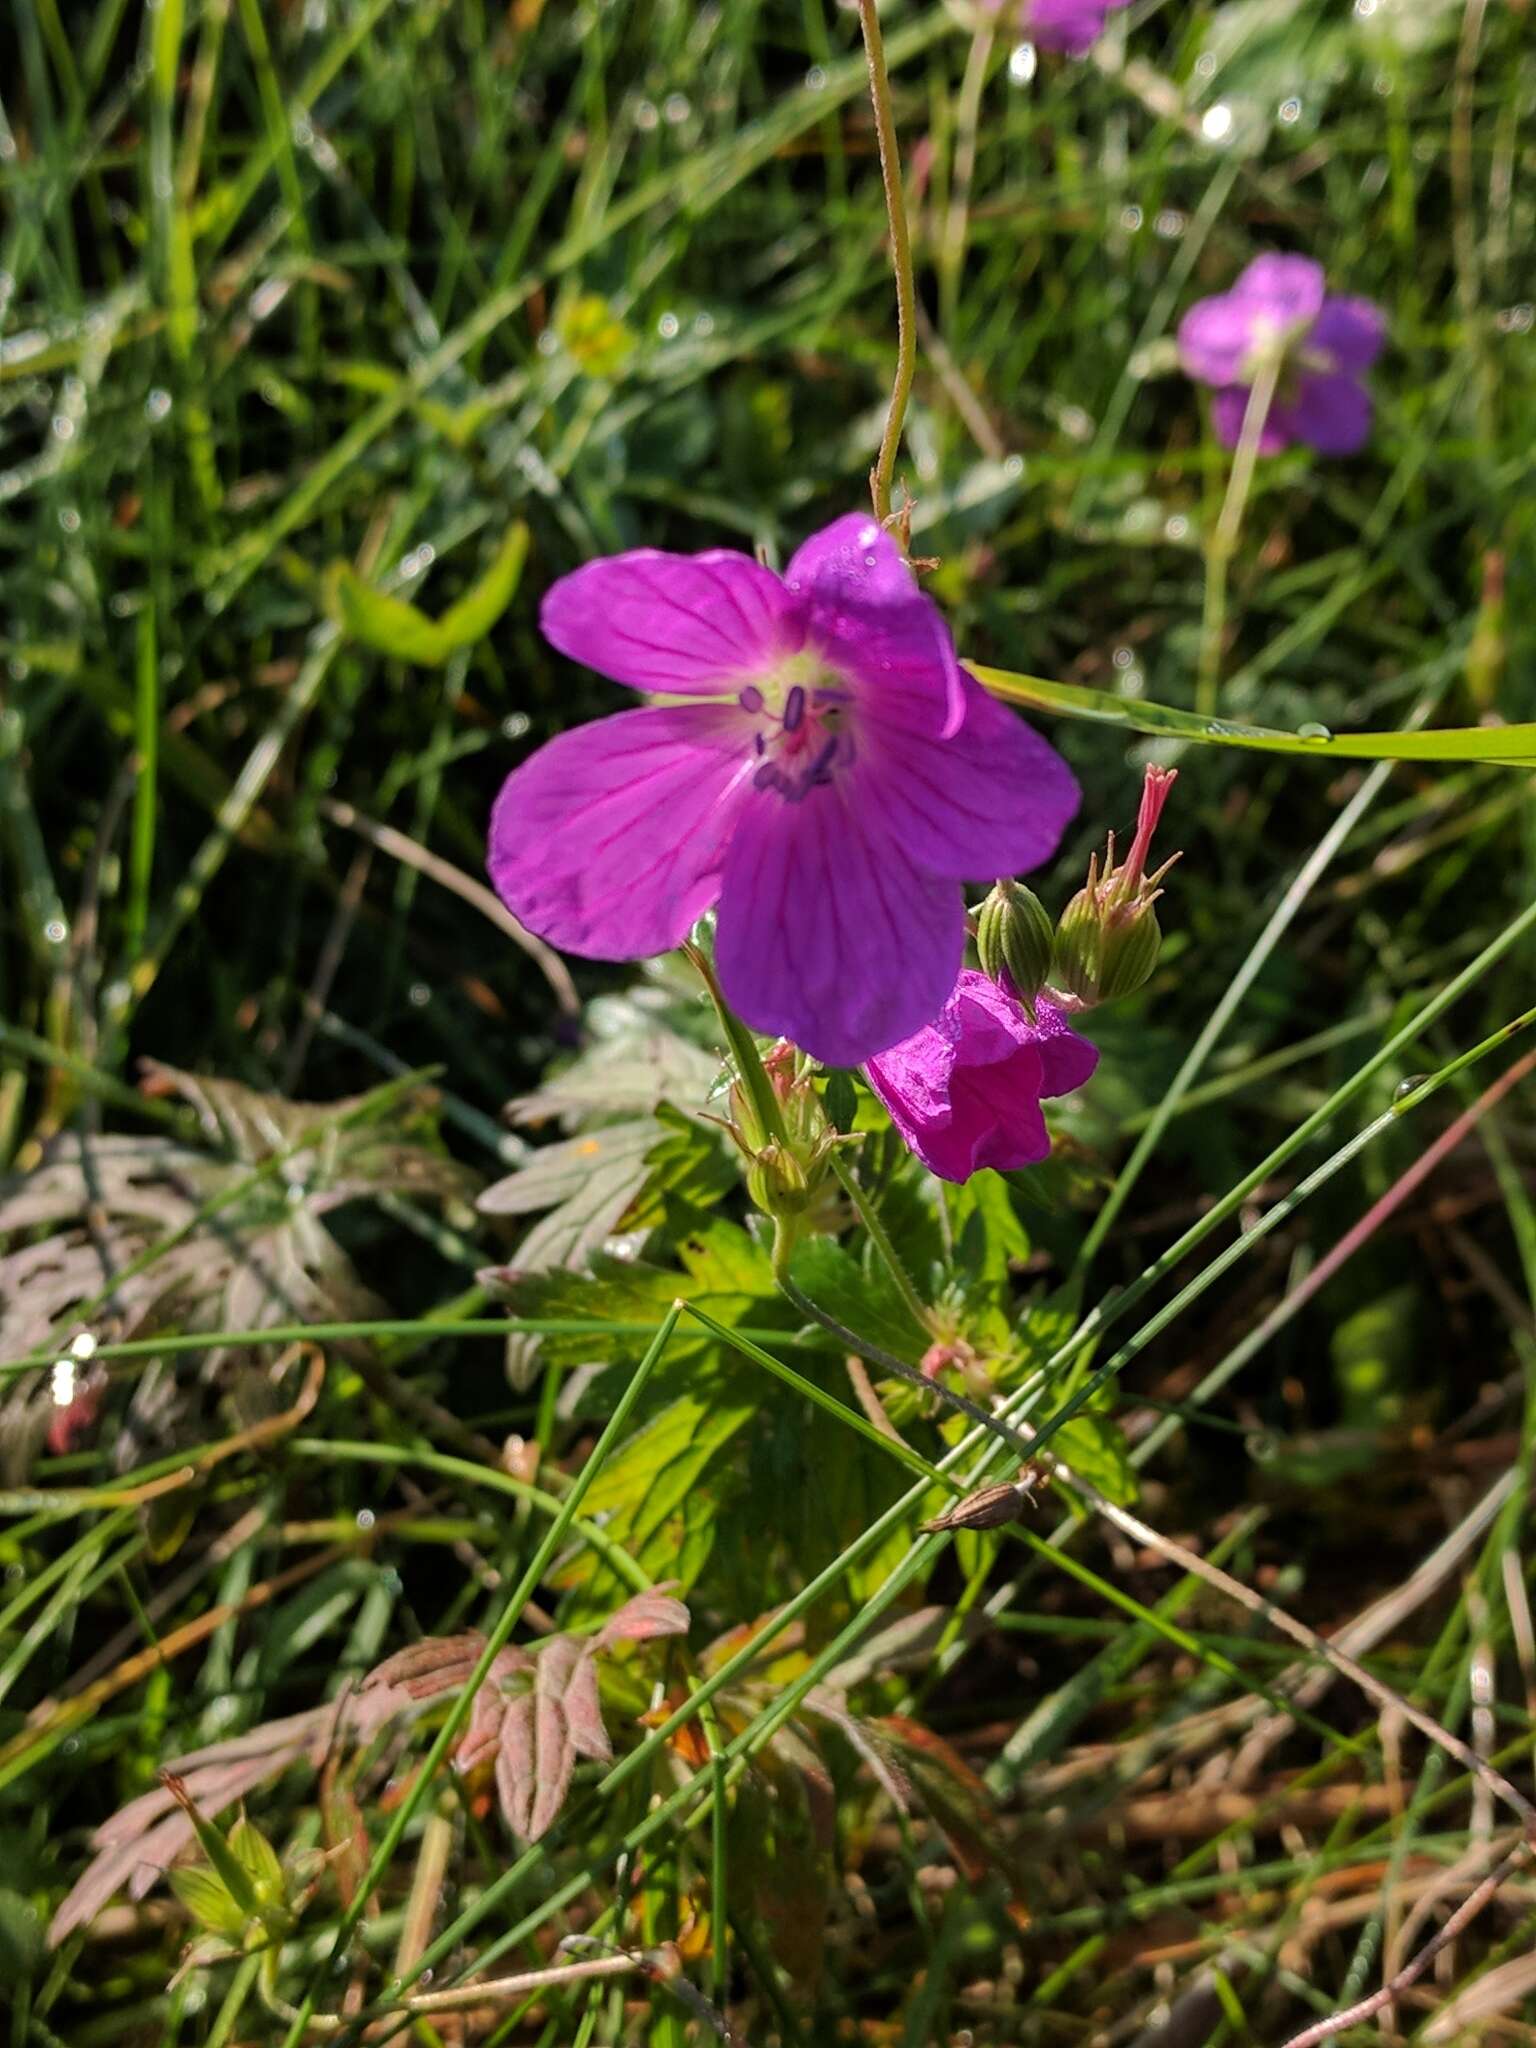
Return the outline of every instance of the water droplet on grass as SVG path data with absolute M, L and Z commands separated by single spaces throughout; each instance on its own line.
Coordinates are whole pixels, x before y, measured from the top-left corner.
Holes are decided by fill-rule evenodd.
M 1319 722 L 1304 722 L 1297 730 L 1297 738 L 1312 744 L 1325 744 L 1331 741 L 1333 736 L 1329 728 Z
M 1030 83 L 1035 76 L 1038 66 L 1038 54 L 1034 44 L 1026 41 L 1016 45 L 1008 60 L 1008 74 L 1011 82 L 1016 86 L 1022 87 Z

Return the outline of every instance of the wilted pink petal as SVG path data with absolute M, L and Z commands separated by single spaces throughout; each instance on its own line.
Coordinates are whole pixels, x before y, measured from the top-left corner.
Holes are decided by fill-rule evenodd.
M 1042 1096 L 1083 1085 L 1098 1062 L 1096 1049 L 1072 1032 L 1053 1005 L 1038 1002 L 1036 1025 L 1013 997 L 979 972 L 964 970 L 935 1022 L 865 1066 L 868 1081 L 910 1148 L 939 1177 L 961 1183 L 983 1167 L 1011 1171 L 1047 1157 L 1050 1140 L 1040 1106 Z

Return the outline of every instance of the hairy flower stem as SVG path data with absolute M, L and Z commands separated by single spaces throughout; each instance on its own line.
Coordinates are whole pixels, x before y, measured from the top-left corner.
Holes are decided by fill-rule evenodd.
M 878 1367 L 931 1394 L 1006 1442 L 1026 1465 L 1038 1462 L 1077 1494 L 1084 1506 L 1128 1537 L 1225 1596 L 1351 1680 L 1377 1706 L 1392 1709 L 1517 1813 L 1529 1838 L 1536 1841 L 1536 1808 L 1507 1777 L 1447 1728 L 1372 1675 L 1357 1660 L 1280 1607 L 1210 1561 L 1158 1531 L 1110 1499 L 1061 1460 L 1037 1447 L 1027 1426 L 1019 1428 L 942 1385 L 909 1364 L 858 1335 L 817 1306 L 788 1275 L 790 1237 L 781 1227 L 775 1238 L 773 1264 L 775 1280 L 790 1302 L 849 1348 Z
M 897 361 L 889 407 L 877 459 L 870 477 L 873 509 L 882 526 L 890 519 L 892 478 L 916 365 L 916 299 L 912 257 L 888 74 L 876 0 L 858 0 L 878 142 L 897 294 Z
M 835 1152 L 829 1155 L 833 1170 L 877 1251 L 885 1263 L 910 1313 L 920 1328 L 929 1329 L 931 1317 L 891 1240 L 875 1204 L 845 1162 Z
M 1206 574 L 1195 708 L 1201 716 L 1212 716 L 1216 710 L 1227 615 L 1228 569 L 1237 549 L 1263 432 L 1273 401 L 1284 357 L 1278 346 L 1264 353 L 1251 388 L 1225 496 L 1206 548 Z

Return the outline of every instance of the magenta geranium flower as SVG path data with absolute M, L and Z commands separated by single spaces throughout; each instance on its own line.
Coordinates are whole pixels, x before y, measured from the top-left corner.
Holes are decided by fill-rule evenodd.
M 939 1016 L 913 1036 L 865 1065 L 866 1078 L 910 1149 L 936 1176 L 959 1183 L 986 1166 L 1007 1171 L 1047 1158 L 1051 1146 L 1040 1099 L 1069 1093 L 1085 1084 L 1097 1066 L 1098 1050 L 1069 1027 L 1061 1011 L 1047 1000 L 1037 1002 L 1034 1024 L 1016 998 L 980 972 L 963 970 Z
M 532 930 L 567 952 L 613 961 L 659 954 L 679 944 L 702 913 L 718 903 L 716 965 L 727 1001 L 755 1031 L 787 1037 L 828 1064 L 855 1066 L 934 1018 L 954 985 L 966 936 L 961 882 L 1013 874 L 1049 858 L 1079 802 L 1076 781 L 1055 751 L 960 669 L 947 628 L 890 538 L 868 517 L 852 513 L 807 540 L 782 576 L 728 550 L 683 557 L 646 549 L 591 563 L 554 584 L 542 605 L 542 630 L 560 651 L 660 700 L 557 736 L 511 775 L 494 806 L 489 867 L 502 901 Z
M 1088 51 L 1103 31 L 1108 13 L 1128 4 L 1130 0 L 983 0 L 984 11 L 1001 17 L 1009 31 L 1027 36 L 1042 48 L 1080 57 Z
M 1218 439 L 1229 448 L 1237 446 L 1258 363 L 1267 351 L 1280 352 L 1281 374 L 1260 438 L 1260 452 L 1274 453 L 1299 440 L 1326 454 L 1351 454 L 1363 445 L 1370 428 L 1371 399 L 1361 379 L 1379 354 L 1385 337 L 1385 315 L 1370 300 L 1326 292 L 1323 267 L 1303 256 L 1268 254 L 1253 260 L 1228 292 L 1200 301 L 1186 313 L 1177 335 L 1180 358 L 1187 375 L 1215 388 L 1211 411 Z

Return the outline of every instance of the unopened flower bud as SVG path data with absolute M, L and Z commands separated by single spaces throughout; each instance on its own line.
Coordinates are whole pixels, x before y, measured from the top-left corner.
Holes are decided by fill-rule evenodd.
M 1147 767 L 1135 836 L 1127 858 L 1117 866 L 1113 833 L 1109 835 L 1102 873 L 1096 855 L 1091 858 L 1087 883 L 1065 908 L 1054 936 L 1053 977 L 1086 1007 L 1117 999 L 1138 990 L 1151 976 L 1159 955 L 1161 934 L 1153 906 L 1161 891 L 1158 886 L 1177 854 L 1149 876 L 1145 864 L 1155 829 L 1177 773 L 1173 769 Z
M 763 1055 L 749 1039 L 745 1050 L 755 1066 L 737 1078 L 730 1091 L 732 1115 L 725 1126 L 745 1158 L 747 1190 L 755 1206 L 778 1223 L 811 1223 L 838 1192 L 828 1159 L 841 1138 L 827 1118 L 819 1092 L 794 1047 L 782 1040 Z M 757 1105 L 768 1102 L 776 1129 L 769 1132 Z
M 1041 1467 L 1023 1467 L 1015 1481 L 994 1484 L 967 1495 L 921 1526 L 926 1533 L 961 1529 L 982 1530 L 998 1527 L 1019 1519 L 1035 1505 L 1040 1491 L 1048 1483 L 1049 1473 Z
M 806 1166 L 793 1150 L 773 1140 L 749 1159 L 746 1172 L 747 1189 L 754 1206 L 777 1221 L 802 1215 L 809 1205 L 812 1193 L 812 1182 Z
M 983 903 L 977 917 L 976 940 L 981 970 L 992 980 L 1017 995 L 1033 1022 L 1035 1001 L 1044 986 L 1051 969 L 1053 938 L 1051 919 L 1038 898 L 1027 886 L 1010 879 L 999 879 Z

